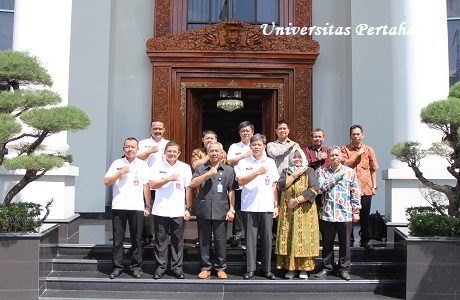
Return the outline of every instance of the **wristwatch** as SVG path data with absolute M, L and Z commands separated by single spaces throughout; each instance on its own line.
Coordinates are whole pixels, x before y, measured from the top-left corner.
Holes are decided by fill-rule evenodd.
M 230 209 L 229 212 L 231 212 L 233 214 L 237 213 L 236 212 L 234 209 Z
M 191 212 L 192 208 L 190 207 L 186 207 L 186 210 L 189 212 Z

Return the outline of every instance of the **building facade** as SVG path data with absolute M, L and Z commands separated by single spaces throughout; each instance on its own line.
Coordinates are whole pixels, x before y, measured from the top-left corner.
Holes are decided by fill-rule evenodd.
M 79 106 L 88 113 L 92 121 L 90 128 L 82 132 L 57 136 L 48 142 L 48 147 L 69 148 L 74 157 L 74 165 L 79 167 L 79 175 L 75 180 L 75 212 L 103 213 L 110 200 L 109 192 L 101 182 L 109 163 L 122 155 L 121 144 L 125 137 L 132 136 L 142 139 L 149 135 L 149 125 L 152 119 L 165 120 L 168 139 L 178 140 L 183 148 L 183 160 L 188 160 L 192 149 L 199 146 L 201 129 L 210 128 L 216 130 L 222 143 L 228 144 L 238 140 L 236 125 L 238 121 L 248 119 L 254 122 L 257 130 L 274 140 L 274 123 L 281 117 L 290 121 L 293 139 L 305 144 L 312 129 L 320 126 L 326 132 L 326 145 L 341 145 L 349 143 L 348 130 L 352 124 L 361 124 L 365 130 L 365 142 L 376 149 L 381 168 L 378 173 L 379 193 L 374 199 L 373 210 L 383 211 L 394 222 L 404 221 L 404 207 L 412 203 L 395 199 L 418 197 L 417 183 L 410 170 L 390 156 L 390 149 L 397 142 L 408 138 L 426 143 L 439 139 L 438 135 L 419 123 L 419 111 L 425 104 L 447 97 L 449 85 L 447 6 L 445 1 L 387 0 L 264 0 L 263 6 L 256 1 L 139 0 L 135 1 L 109 0 L 15 0 L 12 48 L 16 50 L 26 50 L 39 57 L 50 72 L 55 83 L 53 88 L 63 96 L 65 103 Z M 216 108 L 215 104 L 222 90 L 240 90 L 245 108 L 229 113 Z M 262 24 L 270 26 L 316 28 L 311 35 L 263 35 Z M 432 178 L 448 181 L 450 176 L 441 172 L 442 161 L 433 158 L 426 161 L 426 169 Z M 222 23 L 233 17 L 248 23 Z

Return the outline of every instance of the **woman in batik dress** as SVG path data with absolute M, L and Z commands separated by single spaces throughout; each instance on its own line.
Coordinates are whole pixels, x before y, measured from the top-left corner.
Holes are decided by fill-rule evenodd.
M 298 275 L 300 279 L 308 279 L 308 271 L 314 270 L 315 266 L 315 259 L 319 254 L 319 230 L 317 209 L 315 201 L 315 198 L 319 191 L 318 183 L 316 175 L 313 169 L 308 167 L 308 162 L 303 151 L 299 147 L 294 147 L 289 155 L 289 162 L 288 167 L 282 173 L 278 183 L 278 187 L 281 192 L 279 216 L 275 252 L 277 255 L 276 265 L 277 269 L 281 269 L 288 270 L 284 278 L 291 279 Z

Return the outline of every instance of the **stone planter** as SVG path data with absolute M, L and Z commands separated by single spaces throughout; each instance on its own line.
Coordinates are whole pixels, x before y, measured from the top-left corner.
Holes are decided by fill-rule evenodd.
M 50 260 L 56 256 L 58 240 L 58 225 L 54 224 L 46 224 L 40 227 L 39 233 L 0 233 L 0 299 L 18 300 L 37 299 L 41 293 L 45 288 L 43 279 L 51 272 L 52 268 Z
M 394 232 L 395 240 L 395 246 L 398 259 L 400 263 L 402 280 L 405 280 L 405 291 L 406 299 L 434 299 L 438 300 L 445 299 L 460 299 L 460 286 L 459 282 L 460 262 L 460 238 L 436 237 L 413 237 L 408 234 L 408 228 L 401 228 L 397 227 Z

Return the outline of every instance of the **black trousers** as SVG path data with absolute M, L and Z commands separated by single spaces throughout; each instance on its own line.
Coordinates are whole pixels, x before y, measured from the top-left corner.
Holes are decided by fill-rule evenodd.
M 247 272 L 252 272 L 256 271 L 257 241 L 258 235 L 260 236 L 261 246 L 260 250 L 261 256 L 261 272 L 271 272 L 272 233 L 273 217 L 273 212 L 242 212 L 243 222 L 245 231 L 247 263 Z
M 227 220 L 212 220 L 197 218 L 198 231 L 201 271 L 210 271 L 212 267 L 215 271 L 224 271 L 226 268 L 226 258 L 227 246 L 226 242 L 227 238 Z M 212 238 L 212 234 L 214 234 L 215 254 L 214 265 L 211 264 L 210 255 L 210 251 Z
M 182 272 L 183 261 L 184 231 L 184 221 L 183 217 L 179 217 L 171 218 L 154 215 L 155 231 L 154 241 L 155 243 L 154 254 L 157 264 L 155 273 L 163 274 L 166 271 L 168 262 L 168 244 L 171 243 L 171 271 L 178 273 Z
M 132 255 L 130 264 L 131 270 L 140 269 L 142 265 L 142 249 L 141 245 L 142 227 L 144 215 L 143 211 L 131 210 L 112 210 L 113 241 L 112 260 L 114 269 L 123 269 L 122 259 L 123 261 L 123 243 L 125 236 L 127 222 L 129 225 Z
M 369 218 L 371 207 L 371 205 L 372 195 L 364 195 L 362 196 L 361 197 L 361 205 L 362 207 L 360 211 L 360 227 L 361 239 L 361 243 L 368 243 L 371 237 L 369 223 Z M 351 243 L 353 243 L 355 239 L 354 238 L 353 229 L 351 232 Z
M 240 238 L 244 237 L 244 227 L 242 218 L 241 205 L 241 190 L 235 190 L 235 208 L 234 208 L 236 212 L 234 219 L 232 223 L 232 235 Z
M 143 232 L 142 237 L 145 239 L 153 239 L 154 233 L 154 219 L 152 214 L 148 215 L 150 216 L 144 218 L 143 228 Z M 153 205 L 153 202 L 155 198 L 155 190 L 151 190 L 150 192 L 151 194 L 151 203 L 149 204 Z
M 322 237 L 323 246 L 322 255 L 324 269 L 331 271 L 333 270 L 334 260 L 334 249 L 333 251 L 335 237 L 337 233 L 339 244 L 339 271 L 349 271 L 350 267 L 350 245 L 348 239 L 352 230 L 352 222 L 330 222 L 322 220 L 319 220 L 319 226 Z

